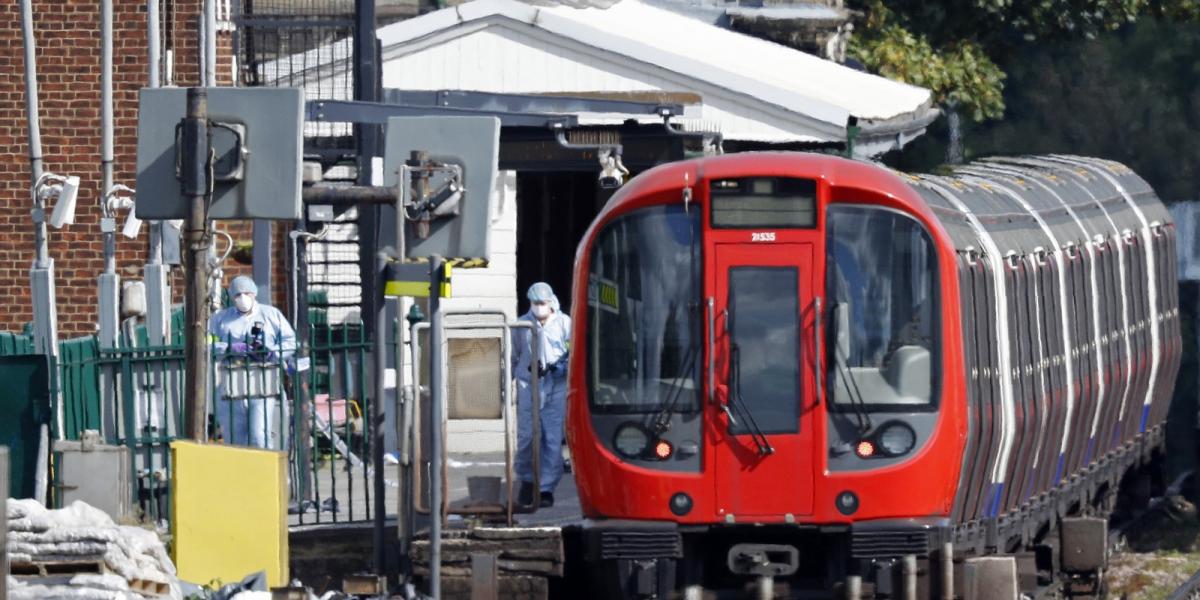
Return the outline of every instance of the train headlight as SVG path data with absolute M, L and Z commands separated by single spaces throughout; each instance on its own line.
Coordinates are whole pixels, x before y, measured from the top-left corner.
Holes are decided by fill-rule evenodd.
M 893 421 L 882 426 L 875 437 L 878 441 L 878 446 L 884 455 L 891 457 L 903 455 L 911 451 L 916 443 L 916 434 L 910 426 L 900 421 Z
M 647 431 L 637 423 L 627 423 L 620 426 L 614 435 L 613 444 L 615 448 L 619 453 L 627 458 L 638 458 L 645 455 L 650 446 L 651 440 Z

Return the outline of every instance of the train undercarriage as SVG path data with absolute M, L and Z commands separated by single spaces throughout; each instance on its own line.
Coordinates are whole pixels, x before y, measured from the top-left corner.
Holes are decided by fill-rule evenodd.
M 775 525 L 729 524 L 693 526 L 635 521 L 597 521 L 563 530 L 569 553 L 561 597 L 648 599 L 652 598 L 941 599 L 991 600 L 1001 598 L 1105 598 L 1104 575 L 1110 546 L 1109 519 L 1122 519 L 1144 507 L 1165 486 L 1161 473 L 1164 428 L 1160 427 L 1099 459 L 1090 470 L 1066 482 L 1052 494 L 1030 500 L 1013 514 L 954 527 L 945 519 L 900 519 L 833 525 Z

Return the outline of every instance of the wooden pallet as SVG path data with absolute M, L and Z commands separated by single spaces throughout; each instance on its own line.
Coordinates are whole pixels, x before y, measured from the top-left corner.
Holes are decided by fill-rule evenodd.
M 133 579 L 128 581 L 129 586 L 131 591 L 145 595 L 164 596 L 169 595 L 170 591 L 170 586 L 166 583 L 155 581 L 139 579 Z
M 10 575 L 17 578 L 42 579 L 53 579 L 66 583 L 70 577 L 81 574 L 113 574 L 103 560 L 95 559 L 87 560 L 43 560 L 28 562 L 15 562 L 10 564 Z M 127 581 L 130 590 L 144 595 L 165 596 L 170 594 L 170 585 L 162 582 L 135 578 Z
M 48 561 L 14 562 L 9 565 L 11 575 L 15 577 L 47 577 L 82 574 L 104 574 L 109 572 L 105 563 L 101 560 L 46 560 Z

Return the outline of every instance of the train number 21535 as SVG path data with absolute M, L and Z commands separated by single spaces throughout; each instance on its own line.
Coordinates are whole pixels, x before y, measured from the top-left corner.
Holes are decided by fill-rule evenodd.
M 776 240 L 776 232 L 752 232 L 751 235 L 752 237 L 751 242 L 772 242 Z

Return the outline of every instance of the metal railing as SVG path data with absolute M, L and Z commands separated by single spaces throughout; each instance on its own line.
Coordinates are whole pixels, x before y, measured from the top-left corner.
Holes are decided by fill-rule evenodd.
M 293 359 L 291 351 L 259 349 L 244 353 L 230 353 L 225 349 L 214 350 L 210 402 L 210 441 L 221 443 L 231 441 L 234 432 L 221 430 L 221 408 L 230 409 L 230 403 L 259 398 L 269 416 L 263 421 L 265 446 L 288 453 L 293 522 L 308 523 L 362 521 L 371 519 L 371 469 L 363 458 L 371 454 L 370 417 L 372 400 L 371 341 L 361 324 L 311 326 Z M 170 518 L 170 443 L 183 436 L 184 345 L 150 346 L 134 334 L 118 349 L 101 349 L 94 336 L 62 341 L 52 384 L 52 411 L 51 434 L 54 439 L 79 440 L 87 429 L 101 432 L 105 443 L 128 447 L 132 473 L 130 495 L 145 521 L 164 522 Z M 31 336 L 0 332 L 0 356 L 33 353 Z M 112 394 L 103 394 L 101 372 L 114 372 Z M 244 431 L 235 441 L 243 442 L 255 432 Z

